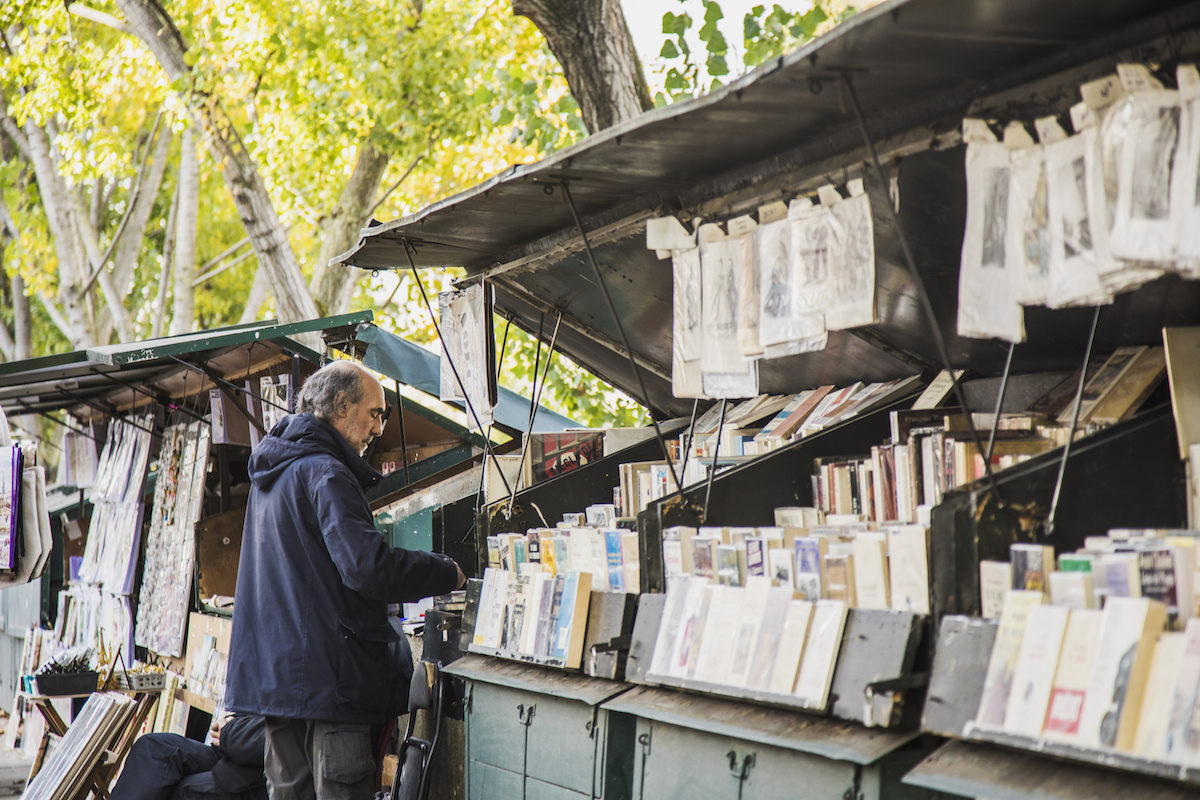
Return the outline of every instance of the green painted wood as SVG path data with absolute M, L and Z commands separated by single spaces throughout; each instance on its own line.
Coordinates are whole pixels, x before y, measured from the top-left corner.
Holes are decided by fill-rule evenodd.
M 590 800 L 590 795 L 570 790 L 556 785 L 531 778 L 527 778 L 525 800 Z
M 468 762 L 469 790 L 468 798 L 473 798 L 493 800 L 520 800 L 523 796 L 523 778 L 518 772 L 514 772 L 483 763 Z

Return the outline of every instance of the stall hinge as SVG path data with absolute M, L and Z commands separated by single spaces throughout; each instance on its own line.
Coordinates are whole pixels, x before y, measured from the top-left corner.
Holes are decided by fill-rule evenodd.
M 470 713 L 472 706 L 474 683 L 472 682 L 468 684 L 467 694 L 464 699 L 464 710 L 466 713 Z
M 647 729 L 647 731 L 639 735 L 637 739 L 638 744 L 642 746 L 643 758 L 648 757 L 651 749 L 652 729 Z
M 613 652 L 628 651 L 631 645 L 632 639 L 632 635 L 624 635 L 612 639 L 606 642 L 593 644 L 589 649 L 589 663 L 587 671 L 589 675 L 596 676 L 597 671 L 596 658 L 598 654 Z
M 727 754 L 729 761 L 729 770 L 731 775 L 738 780 L 738 800 L 741 800 L 745 783 L 749 776 L 750 771 L 755 765 L 756 758 L 754 753 L 748 753 L 743 755 L 739 763 L 738 755 L 737 751 L 731 749 Z
M 598 723 L 598 707 L 594 706 L 593 705 L 591 718 L 585 725 L 585 729 L 588 733 L 589 739 L 594 739 Z
M 527 727 L 531 725 L 532 720 L 535 714 L 536 704 L 530 704 L 528 707 L 523 704 L 519 704 L 517 707 L 519 719 L 523 725 Z

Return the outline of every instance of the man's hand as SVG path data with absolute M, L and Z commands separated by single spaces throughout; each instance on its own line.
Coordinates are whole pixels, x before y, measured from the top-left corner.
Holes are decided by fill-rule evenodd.
M 225 719 L 218 720 L 215 716 L 210 727 L 210 744 L 214 747 L 218 747 L 220 743 L 220 731 L 224 724 Z
M 457 577 L 456 590 L 461 588 L 466 584 L 467 579 L 460 566 L 456 563 Z

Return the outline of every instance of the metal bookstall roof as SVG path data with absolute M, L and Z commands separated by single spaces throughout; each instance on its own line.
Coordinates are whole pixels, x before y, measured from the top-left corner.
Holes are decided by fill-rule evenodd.
M 721 221 L 765 202 L 863 174 L 866 149 L 838 76 L 852 79 L 870 133 L 885 159 L 898 158 L 901 218 L 955 363 L 988 374 L 1000 372 L 1007 349 L 995 342 L 960 339 L 954 335 L 959 254 L 965 217 L 965 178 L 958 126 L 966 113 L 1026 120 L 1067 110 L 1082 82 L 1109 72 L 1118 59 L 1169 61 L 1200 48 L 1182 33 L 1200 24 L 1200 3 L 1166 0 L 890 0 L 847 21 L 828 34 L 703 97 L 654 110 L 532 164 L 518 165 L 471 189 L 401 219 L 365 228 L 355 248 L 335 260 L 366 269 L 408 269 L 407 239 L 417 267 L 458 266 L 495 282 L 498 311 L 536 331 L 541 313 L 564 313 L 559 348 L 609 381 L 635 394 L 637 383 L 587 262 L 562 185 L 567 182 L 648 386 L 650 405 L 661 412 L 687 413 L 692 403 L 671 396 L 671 265 L 644 248 L 645 219 L 665 214 Z M 867 174 L 876 214 L 878 325 L 831 333 L 825 351 L 761 362 L 762 391 L 792 391 L 821 383 L 890 379 L 938 366 L 935 345 L 917 306 L 915 289 L 900 257 L 898 234 L 883 216 L 882 186 Z M 1162 325 L 1200 322 L 1200 287 L 1166 277 L 1112 303 L 1102 313 L 1097 348 L 1153 341 Z M 1091 317 L 1086 309 L 1030 309 L 1025 314 L 1029 340 L 1015 351 L 1014 370 L 1070 369 L 1080 358 Z

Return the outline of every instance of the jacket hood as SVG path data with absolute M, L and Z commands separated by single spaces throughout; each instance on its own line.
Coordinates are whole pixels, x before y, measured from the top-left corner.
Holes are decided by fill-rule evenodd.
M 248 463 L 248 473 L 253 484 L 261 490 L 268 490 L 295 461 L 306 457 L 325 455 L 335 458 L 347 467 L 364 490 L 376 485 L 382 478 L 351 446 L 330 423 L 309 414 L 286 415 L 253 450 Z

